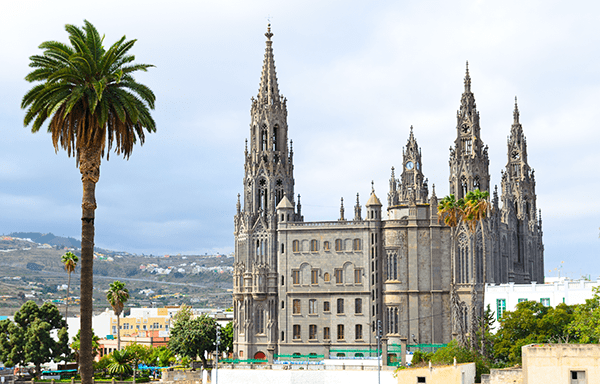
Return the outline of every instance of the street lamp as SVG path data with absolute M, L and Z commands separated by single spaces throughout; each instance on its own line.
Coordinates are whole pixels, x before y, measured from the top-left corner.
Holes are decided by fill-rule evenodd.
M 218 324 L 216 326 L 216 349 L 215 368 L 215 384 L 218 384 L 218 362 L 219 354 L 220 334 L 220 328 Z

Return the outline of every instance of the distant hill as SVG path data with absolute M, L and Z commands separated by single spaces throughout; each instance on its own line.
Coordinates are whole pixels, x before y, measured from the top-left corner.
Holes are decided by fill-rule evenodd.
M 65 238 L 66 237 L 55 236 L 54 234 L 50 233 L 43 234 L 38 232 L 13 232 L 7 236 L 21 238 L 28 238 L 37 243 L 42 244 L 46 244 L 56 246 L 68 247 L 77 248 L 81 248 L 81 242 L 78 240 L 71 237 Z

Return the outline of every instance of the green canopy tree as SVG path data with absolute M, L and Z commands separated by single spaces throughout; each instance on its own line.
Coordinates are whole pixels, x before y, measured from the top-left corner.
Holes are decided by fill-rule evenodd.
M 216 321 L 212 318 L 204 314 L 198 317 L 193 318 L 189 307 L 179 311 L 175 317 L 175 322 L 171 330 L 169 344 L 169 348 L 176 354 L 193 360 L 200 356 L 203 365 L 206 369 L 206 359 L 204 356 L 204 351 L 212 351 L 215 349 L 216 335 Z
M 229 322 L 226 326 L 221 328 L 221 339 L 220 350 L 228 352 L 228 353 L 233 352 L 233 322 Z
M 4 320 L 0 322 L 0 334 L 5 336 L 0 338 L 0 360 L 5 366 L 24 365 L 31 363 L 35 365 L 37 377 L 41 372 L 41 365 L 52 360 L 67 360 L 69 356 L 67 324 L 54 304 L 46 303 L 40 307 L 34 301 L 28 301 L 15 313 L 14 322 L 10 320 Z M 54 339 L 51 334 L 54 329 L 58 331 L 58 340 Z
M 34 69 L 24 78 L 28 81 L 37 83 L 23 97 L 21 107 L 27 110 L 24 119 L 24 126 L 32 125 L 32 132 L 38 132 L 47 120 L 55 150 L 64 149 L 69 156 L 74 156 L 81 174 L 83 189 L 82 210 L 81 275 L 81 354 L 83 358 L 80 363 L 83 384 L 92 384 L 93 362 L 90 357 L 92 348 L 92 301 L 93 277 L 94 221 L 96 205 L 95 186 L 99 179 L 101 159 L 113 148 L 116 154 L 128 159 L 136 143 L 144 144 L 146 132 L 156 132 L 155 123 L 150 113 L 155 105 L 155 96 L 149 88 L 135 81 L 132 74 L 138 71 L 146 71 L 151 65 L 134 63 L 135 57 L 129 53 L 136 40 L 127 41 L 125 35 L 106 50 L 103 38 L 92 24 L 85 20 L 83 29 L 69 24 L 64 27 L 69 36 L 69 44 L 53 41 L 45 41 L 38 47 L 44 51 L 41 55 L 31 56 L 29 66 Z
M 592 289 L 594 293 L 592 299 L 587 299 L 585 303 L 575 307 L 573 314 L 573 319 L 568 328 L 569 332 L 582 343 L 600 343 L 600 290 L 597 286 Z
M 129 298 L 129 293 L 127 288 L 125 288 L 125 283 L 119 281 L 115 281 L 109 285 L 110 287 L 106 295 L 108 301 L 112 307 L 117 318 L 117 350 L 120 350 L 120 316 L 124 308 L 124 304 Z
M 68 316 L 69 294 L 70 290 L 71 274 L 75 269 L 79 260 L 79 258 L 73 253 L 69 251 L 65 253 L 65 254 L 61 256 L 61 262 L 63 263 L 64 267 L 68 274 L 68 283 L 66 295 L 65 320 Z

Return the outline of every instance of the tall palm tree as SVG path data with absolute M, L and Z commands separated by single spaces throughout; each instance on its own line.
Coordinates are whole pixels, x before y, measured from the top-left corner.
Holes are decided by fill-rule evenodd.
M 120 315 L 122 312 L 124 307 L 124 303 L 129 299 L 129 293 L 127 288 L 125 288 L 125 283 L 119 281 L 115 281 L 110 284 L 110 288 L 107 292 L 106 296 L 108 301 L 112 307 L 117 318 L 117 350 L 120 350 Z
M 73 155 L 82 177 L 83 190 L 82 207 L 81 284 L 81 375 L 83 384 L 91 384 L 93 379 L 92 342 L 92 314 L 94 219 L 96 206 L 95 187 L 99 177 L 101 160 L 106 152 L 107 161 L 114 144 L 114 152 L 128 159 L 136 142 L 144 143 L 145 138 L 144 129 L 148 132 L 156 132 L 155 123 L 149 112 L 155 106 L 155 96 L 149 88 L 135 81 L 132 74 L 137 71 L 146 71 L 151 65 L 133 63 L 135 56 L 128 53 L 135 43 L 124 36 L 106 50 L 103 44 L 103 38 L 92 24 L 85 20 L 83 29 L 72 25 L 65 25 L 70 44 L 53 41 L 41 43 L 42 54 L 31 56 L 29 66 L 35 68 L 24 78 L 30 82 L 40 82 L 28 91 L 22 99 L 21 107 L 27 109 L 24 121 L 25 126 L 32 124 L 32 132 L 36 133 L 49 118 L 48 128 L 56 151 L 63 147 L 69 156 Z
M 455 260 L 455 253 L 456 229 L 463 219 L 465 214 L 465 204 L 464 199 L 456 200 L 455 195 L 451 194 L 441 199 L 437 207 L 438 221 L 443 221 L 446 225 L 450 227 L 452 243 L 451 250 L 451 269 L 452 273 L 451 284 L 451 303 L 453 314 L 453 331 L 457 336 L 458 343 L 462 346 L 466 346 L 465 333 L 463 318 L 463 310 L 456 291 Z
M 465 209 L 466 213 L 465 217 L 471 231 L 471 232 L 476 233 L 478 224 L 481 225 L 482 241 L 482 286 L 482 302 L 485 302 L 485 290 L 484 286 L 487 280 L 486 239 L 487 228 L 485 219 L 487 218 L 488 213 L 491 209 L 491 205 L 488 200 L 489 198 L 489 192 L 487 191 L 482 192 L 478 189 L 468 192 L 465 197 Z M 481 340 L 480 353 L 485 355 L 484 344 L 484 324 L 481 320 Z
M 79 260 L 79 259 L 76 255 L 69 251 L 65 253 L 65 254 L 61 256 L 61 262 L 63 263 L 64 267 L 68 274 L 68 284 L 66 298 L 65 321 L 68 317 L 68 307 L 71 277 L 71 274 L 75 269 Z

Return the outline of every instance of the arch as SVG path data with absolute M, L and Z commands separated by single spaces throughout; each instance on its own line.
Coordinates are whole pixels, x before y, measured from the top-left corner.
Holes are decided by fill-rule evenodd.
M 335 242 L 335 249 L 338 253 L 339 252 L 343 251 L 343 241 L 340 239 L 336 239 Z
M 355 353 L 355 357 L 364 357 L 364 354 L 359 352 L 357 353 Z
M 346 356 L 345 353 L 340 353 L 342 352 L 338 353 L 337 352 L 336 357 L 344 357 Z
M 300 246 L 300 244 L 298 240 L 294 240 L 292 244 L 293 244 L 292 249 L 293 252 L 296 253 L 300 252 L 301 251 Z
M 259 351 L 255 353 L 254 358 L 255 359 L 259 360 L 266 359 L 266 354 L 261 351 Z
M 330 282 L 330 275 L 327 271 L 324 275 L 324 281 L 326 282 Z

